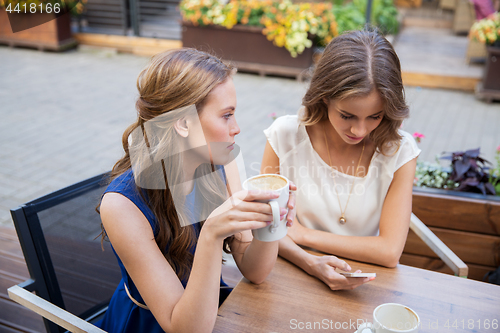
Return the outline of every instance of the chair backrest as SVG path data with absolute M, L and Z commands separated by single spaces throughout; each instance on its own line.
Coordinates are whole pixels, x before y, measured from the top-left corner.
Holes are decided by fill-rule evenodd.
M 30 291 L 34 291 L 42 298 L 92 323 L 107 310 L 107 305 L 121 278 L 119 267 L 109 242 L 103 242 L 104 252 L 101 247 L 100 226 L 100 218 L 95 209 L 105 188 L 109 174 L 105 173 L 47 195 L 11 210 L 12 216 L 31 278 L 20 286 Z M 65 330 L 45 319 L 46 332 L 61 332 Z

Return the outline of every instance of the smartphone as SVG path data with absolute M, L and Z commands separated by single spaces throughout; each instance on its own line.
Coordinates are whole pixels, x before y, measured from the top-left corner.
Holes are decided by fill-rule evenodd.
M 362 278 L 369 277 L 376 277 L 376 273 L 354 273 L 344 272 L 340 272 L 338 273 L 347 277 L 358 277 Z

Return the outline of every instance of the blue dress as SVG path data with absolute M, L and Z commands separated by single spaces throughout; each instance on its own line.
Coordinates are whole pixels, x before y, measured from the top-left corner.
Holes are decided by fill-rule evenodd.
M 109 306 L 102 321 L 96 324 L 104 330 L 111 333 L 131 333 L 144 332 L 157 333 L 164 332 L 163 330 L 149 310 L 141 308 L 132 302 L 125 290 L 124 284 L 125 282 L 132 297 L 141 304 L 145 303 L 119 257 L 113 249 L 118 261 L 121 272 L 122 278 L 110 301 Z M 140 210 L 148 220 L 154 233 L 157 220 L 153 213 L 137 190 L 132 171 L 130 169 L 112 181 L 103 194 L 113 192 L 121 194 L 133 202 Z M 196 202 L 201 199 L 196 193 L 196 181 L 194 188 L 190 194 L 186 196 L 186 203 L 193 207 L 197 207 Z M 200 223 L 195 223 L 186 227 L 194 228 L 198 237 L 201 228 Z M 221 289 L 220 304 L 231 291 L 227 289 Z M 187 280 L 181 280 L 182 285 L 186 288 Z M 189 251 L 194 254 L 196 248 L 196 244 Z M 227 286 L 223 281 L 221 277 L 221 286 Z

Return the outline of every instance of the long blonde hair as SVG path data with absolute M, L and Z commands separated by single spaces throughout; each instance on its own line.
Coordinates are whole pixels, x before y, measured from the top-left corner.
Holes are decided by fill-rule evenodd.
M 162 150 L 175 149 L 177 132 L 174 128 L 175 119 L 162 125 L 161 138 L 157 140 L 146 134 L 145 126 L 148 121 L 172 111 L 195 105 L 199 113 L 202 109 L 211 91 L 230 77 L 233 72 L 233 67 L 206 53 L 192 49 L 170 50 L 156 55 L 139 75 L 137 82 L 139 94 L 136 104 L 139 119 L 126 129 L 122 137 L 122 143 L 125 154 L 112 168 L 111 181 L 132 168 L 131 155 L 131 147 L 129 141 L 134 145 L 143 143 L 151 150 Z M 179 184 L 184 177 L 181 156 L 174 151 L 160 151 L 161 155 L 172 157 L 163 159 L 160 164 L 154 164 L 149 171 L 162 173 L 165 183 L 163 189 L 137 188 L 156 217 L 155 240 L 159 248 L 180 279 L 188 278 L 193 259 L 190 250 L 196 241 L 196 233 L 193 227 L 182 227 L 188 225 L 189 213 L 175 208 L 174 201 L 183 195 L 167 184 Z M 203 210 L 208 210 L 221 204 L 225 198 L 225 193 L 218 193 L 218 189 L 225 188 L 220 177 L 203 177 L 203 182 L 197 187 L 204 200 Z M 213 165 L 205 164 L 197 169 L 195 175 L 213 173 Z M 230 239 L 225 240 L 225 249 L 228 243 Z M 168 145 L 162 144 L 169 141 Z
M 370 139 L 375 142 L 377 150 L 383 154 L 394 144 L 398 145 L 401 137 L 398 131 L 403 120 L 409 116 L 409 109 L 405 101 L 404 90 L 399 59 L 391 44 L 376 31 L 365 30 L 348 32 L 333 39 L 325 49 L 323 54 L 316 67 L 308 90 L 303 99 L 305 110 L 301 118 L 304 125 L 309 126 L 328 119 L 328 108 L 324 100 L 340 100 L 352 97 L 367 96 L 374 88 L 379 93 L 384 103 L 384 116 L 378 127 L 370 133 Z

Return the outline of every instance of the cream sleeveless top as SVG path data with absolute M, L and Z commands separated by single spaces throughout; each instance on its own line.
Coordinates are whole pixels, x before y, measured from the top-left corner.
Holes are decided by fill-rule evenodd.
M 421 151 L 410 134 L 402 130 L 398 131 L 402 137 L 399 146 L 393 145 L 386 156 L 375 152 L 372 158 L 367 172 L 364 177 L 356 177 L 334 170 L 340 203 L 344 210 L 354 179 L 354 186 L 345 214 L 347 221 L 343 226 L 339 222 L 341 211 L 334 186 L 332 175 L 332 169 L 314 150 L 304 125 L 300 124 L 297 115 L 288 115 L 276 119 L 272 125 L 264 131 L 268 141 L 280 160 L 280 173 L 295 183 L 298 188 L 296 195 L 297 218 L 303 226 L 313 229 L 332 232 L 339 235 L 358 236 L 376 236 L 379 232 L 379 223 L 383 204 L 389 187 L 396 171 L 402 166 L 419 155 Z M 350 173 L 353 169 L 345 171 Z M 356 169 L 356 164 L 351 167 Z

